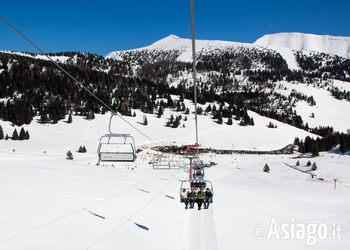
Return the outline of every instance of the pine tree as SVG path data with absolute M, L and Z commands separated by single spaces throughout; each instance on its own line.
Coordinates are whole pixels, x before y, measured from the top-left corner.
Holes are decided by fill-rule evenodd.
M 312 165 L 311 170 L 313 171 L 317 170 L 317 167 L 315 161 Z
M 217 112 L 218 116 L 218 124 L 222 124 L 223 123 L 223 119 L 221 113 L 219 112 Z
M 69 114 L 68 122 L 69 124 L 72 123 L 73 119 L 72 121 L 72 116 L 73 115 Z
M 88 113 L 87 118 L 88 120 L 92 120 L 96 117 L 95 116 L 92 110 L 91 109 Z
M 297 160 L 296 166 L 300 166 L 300 162 L 298 161 Z
M 69 160 L 73 160 L 73 153 L 72 155 L 71 151 L 68 151 L 66 154 L 66 159 Z
M 175 128 L 176 128 L 180 125 L 180 121 L 178 116 L 176 116 L 175 120 L 172 127 Z
M 12 136 L 12 140 L 19 140 L 19 138 L 17 130 L 15 129 L 13 132 Z
M 168 100 L 167 101 L 168 107 L 171 107 L 173 105 L 173 101 L 170 94 L 168 96 Z
M 311 166 L 311 162 L 309 160 L 306 165 L 309 166 Z
M 25 140 L 25 131 L 23 127 L 22 127 L 20 131 L 19 140 Z
M 42 112 L 40 118 L 42 124 L 45 124 L 49 122 L 49 119 L 46 113 L 44 112 Z
M 340 140 L 340 145 L 339 149 L 344 155 L 348 150 L 348 143 L 345 138 L 342 137 Z
M 162 106 L 159 106 L 159 108 L 157 116 L 159 118 L 163 115 L 163 111 Z
M 25 133 L 25 140 L 29 140 L 30 138 L 29 132 L 27 130 Z
M 233 123 L 232 118 L 228 118 L 227 125 L 232 125 Z
M 4 139 L 4 135 L 2 126 L 0 124 L 0 140 L 3 140 Z
M 57 114 L 55 110 L 53 110 L 53 111 L 50 115 L 50 121 L 51 119 L 53 124 L 57 124 L 58 122 L 58 118 Z
M 85 147 L 86 146 L 80 146 L 78 150 L 79 153 L 86 153 L 87 151 Z
M 313 142 L 312 149 L 312 153 L 313 157 L 315 157 L 319 156 L 319 144 L 317 140 L 314 144 Z
M 263 171 L 269 173 L 270 171 L 270 169 L 267 163 L 266 163 L 263 169 Z
M 143 118 L 143 123 L 146 127 L 148 124 L 148 123 L 146 115 L 144 115 Z
M 249 124 L 249 125 L 254 126 L 255 125 L 254 120 L 255 119 L 251 118 Z M 278 126 L 274 127 L 277 128 L 277 127 Z
M 211 110 L 211 105 L 209 104 L 206 109 L 206 113 L 209 113 L 212 109 Z
M 180 102 L 177 102 L 176 107 L 176 111 L 179 112 L 181 111 L 181 107 Z

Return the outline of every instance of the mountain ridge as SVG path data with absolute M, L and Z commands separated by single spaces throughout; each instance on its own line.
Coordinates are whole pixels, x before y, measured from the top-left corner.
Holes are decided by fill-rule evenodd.
M 322 36 L 293 32 L 291 33 L 278 33 L 264 36 L 258 39 L 253 43 L 245 43 L 229 41 L 215 40 L 206 40 L 196 39 L 196 53 L 201 54 L 212 51 L 223 50 L 230 48 L 235 48 L 236 50 L 249 49 L 255 48 L 261 51 L 268 49 L 280 53 L 280 54 L 286 62 L 290 70 L 300 70 L 301 68 L 297 61 L 296 55 L 296 51 L 303 51 L 304 54 L 310 54 L 311 50 L 317 53 L 323 53 L 340 56 L 346 58 L 350 58 L 350 37 L 339 37 L 326 35 Z M 161 51 L 172 52 L 172 56 L 176 58 L 177 61 L 188 62 L 192 62 L 192 54 L 191 39 L 185 38 L 181 38 L 175 35 L 171 34 L 170 35 L 151 44 L 151 45 L 130 50 L 114 51 L 107 54 L 104 57 L 108 59 L 112 59 L 124 61 L 126 55 L 130 53 L 146 51 L 150 53 L 153 51 Z

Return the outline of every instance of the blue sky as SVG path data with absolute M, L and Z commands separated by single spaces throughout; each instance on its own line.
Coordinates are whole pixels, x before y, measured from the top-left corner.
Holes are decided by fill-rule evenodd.
M 133 1 L 72 1 L 24 1 L 17 1 L 5 1 L 1 3 L 0 15 L 42 50 L 46 53 L 68 51 L 78 51 L 104 55 L 112 51 L 132 49 L 147 46 L 171 34 L 184 38 L 191 38 L 190 13 L 190 0 L 171 1 L 167 0 Z M 251 43 L 264 35 L 282 32 L 300 32 L 321 35 L 350 36 L 350 0 L 338 0 L 328 1 L 322 0 L 268 1 L 244 1 L 222 0 L 213 1 L 203 0 L 194 0 L 195 12 L 196 39 L 234 41 L 238 42 Z M 24 51 L 40 53 L 0 19 L 0 50 Z

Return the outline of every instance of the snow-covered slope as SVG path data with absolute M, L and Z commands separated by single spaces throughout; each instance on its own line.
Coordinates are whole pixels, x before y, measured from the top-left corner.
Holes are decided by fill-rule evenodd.
M 188 179 L 188 171 L 186 167 L 170 170 L 153 170 L 149 162 L 158 153 L 148 148 L 154 143 L 119 118 L 113 119 L 112 132 L 127 133 L 135 137 L 136 147 L 142 149 L 135 163 L 104 163 L 96 167 L 97 157 L 96 151 L 100 137 L 108 132 L 109 115 L 96 114 L 96 119 L 88 120 L 81 116 L 73 116 L 73 122 L 60 121 L 56 124 L 40 124 L 38 116 L 31 124 L 22 126 L 30 133 L 30 141 L 0 140 L 0 250 L 29 250 L 48 249 L 53 250 L 98 249 L 142 249 L 147 250 L 170 249 L 208 249 L 212 250 L 251 249 L 310 249 L 311 243 L 317 249 L 348 249 L 350 242 L 350 203 L 348 198 L 350 185 L 349 154 L 342 154 L 336 149 L 330 152 L 320 152 L 320 157 L 312 158 L 308 155 L 299 159 L 294 159 L 295 155 L 250 155 L 232 154 L 228 155 L 204 154 L 200 156 L 205 162 L 213 161 L 219 164 L 205 170 L 205 177 L 214 184 L 214 202 L 208 210 L 186 209 L 179 201 L 180 181 Z M 315 136 L 307 132 L 249 111 L 249 116 L 254 118 L 255 126 L 239 126 L 235 120 L 232 126 L 217 123 L 208 115 L 198 115 L 199 141 L 202 146 L 215 148 L 261 150 L 279 149 L 292 142 L 295 137 Z M 165 109 L 162 117 L 157 119 L 157 114 L 147 114 L 135 109 L 136 117 L 122 117 L 158 144 L 188 144 L 195 142 L 194 104 L 190 100 L 184 99 L 186 106 L 190 111 L 188 115 L 169 108 Z M 349 110 L 349 102 L 336 100 L 323 89 L 279 80 L 279 93 L 288 95 L 293 89 L 313 95 L 318 106 L 310 106 L 306 102 L 297 103 L 298 114 L 304 112 L 306 117 L 315 112 L 315 117 L 307 120 L 311 126 L 332 125 L 337 130 L 346 130 L 350 121 L 343 111 Z M 165 126 L 171 115 L 184 117 L 178 129 Z M 4 133 L 11 136 L 13 131 L 20 128 L 0 120 Z M 347 83 L 338 81 L 333 82 L 343 89 L 348 89 Z M 313 171 L 306 164 L 309 160 L 317 165 L 317 170 Z M 65 160 L 68 150 L 73 153 L 74 161 Z M 80 146 L 85 146 L 88 151 L 84 154 L 76 152 Z M 314 174 L 324 180 L 309 180 L 310 174 Z M 265 173 L 261 170 L 267 163 L 271 173 Z M 173 156 L 176 161 L 185 162 L 183 156 Z M 278 127 L 274 129 L 268 128 L 270 120 Z M 143 115 L 147 115 L 148 125 L 143 125 Z M 337 189 L 334 189 L 333 179 L 339 179 Z M 178 46 L 185 48 L 180 39 Z M 180 96 L 172 96 L 177 101 Z M 169 40 L 178 38 L 168 36 Z
M 323 53 L 330 54 L 338 55 L 343 57 L 350 58 L 350 37 L 346 37 L 325 35 L 316 35 L 292 32 L 290 33 L 282 33 L 272 34 L 266 35 L 258 39 L 254 44 L 257 45 L 264 45 L 271 46 L 284 47 L 293 49 L 298 50 L 307 50 L 323 52 Z
M 0 140 L 0 250 L 29 250 L 48 249 L 52 250 L 101 249 L 140 249 L 149 250 L 208 249 L 212 250 L 251 249 L 310 249 L 311 244 L 318 249 L 348 249 L 350 243 L 349 156 L 335 152 L 320 153 L 321 157 L 294 159 L 289 155 L 224 155 L 206 154 L 200 156 L 205 162 L 213 161 L 219 164 L 205 170 L 206 179 L 210 180 L 214 187 L 214 202 L 208 210 L 186 209 L 179 201 L 180 181 L 188 179 L 188 168 L 169 170 L 153 170 L 149 162 L 156 152 L 143 148 L 135 163 L 106 163 L 96 166 L 97 158 L 96 150 L 99 137 L 107 132 L 109 115 L 97 115 L 94 120 L 89 121 L 82 117 L 74 116 L 71 124 L 61 120 L 58 124 L 41 124 L 35 121 L 24 127 L 32 135 L 29 141 Z M 256 126 L 248 129 L 236 126 L 214 125 L 209 117 L 199 116 L 200 141 L 213 147 L 250 146 L 277 146 L 292 139 L 290 135 L 303 135 L 307 132 L 279 123 L 277 129 L 267 129 L 268 118 L 254 116 Z M 137 117 L 124 117 L 133 125 L 158 142 L 171 140 L 180 143 L 194 142 L 193 113 L 189 115 L 185 128 L 166 128 L 164 124 L 170 114 L 168 109 L 160 120 L 154 115 L 148 115 L 149 126 L 142 125 L 142 112 L 137 112 Z M 150 142 L 125 123 L 117 119 L 117 131 L 131 133 L 136 139 L 137 148 Z M 14 129 L 9 122 L 0 121 L 5 133 L 11 134 Z M 309 160 L 317 163 L 318 170 L 312 172 L 306 164 Z M 325 181 L 308 181 L 311 173 L 322 177 Z M 78 154 L 76 149 L 82 145 L 87 147 L 87 154 Z M 68 149 L 73 153 L 74 161 L 65 160 Z M 270 173 L 265 173 L 261 170 L 266 163 L 270 166 Z M 337 189 L 334 189 L 333 179 L 339 179 Z M 176 155 L 175 160 L 185 161 Z M 187 104 L 193 112 L 193 105 Z M 298 160 L 301 166 L 295 166 Z

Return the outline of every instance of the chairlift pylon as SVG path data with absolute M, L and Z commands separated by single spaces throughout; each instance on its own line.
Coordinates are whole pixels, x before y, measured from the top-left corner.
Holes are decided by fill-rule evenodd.
M 118 114 L 112 112 L 109 123 L 109 134 L 103 135 L 100 139 L 97 151 L 99 159 L 99 161 L 128 161 L 133 162 L 137 159 L 136 152 L 135 141 L 133 137 L 129 134 L 121 134 L 113 133 L 111 130 L 112 118 Z

